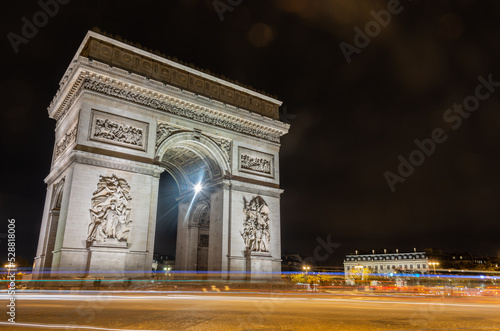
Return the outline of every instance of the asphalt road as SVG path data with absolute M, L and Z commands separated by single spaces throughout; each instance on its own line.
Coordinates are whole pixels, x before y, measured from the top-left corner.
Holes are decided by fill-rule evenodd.
M 21 294 L 16 296 L 16 325 L 8 323 L 6 314 L 0 325 L 0 329 L 17 330 L 51 330 L 55 329 L 106 330 L 500 330 L 500 298 L 463 297 L 457 298 L 423 297 L 389 297 L 321 295 L 272 294 L 266 295 L 240 294 L 136 294 L 112 293 L 94 295 L 53 294 L 49 295 L 34 294 Z M 7 295 L 0 295 L 2 302 L 7 302 Z

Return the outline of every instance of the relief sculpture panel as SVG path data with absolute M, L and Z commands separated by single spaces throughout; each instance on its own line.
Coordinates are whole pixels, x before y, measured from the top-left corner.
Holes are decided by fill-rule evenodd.
M 262 197 L 257 196 L 248 202 L 244 197 L 244 205 L 243 212 L 245 216 L 244 224 L 243 225 L 244 231 L 240 233 L 243 238 L 245 245 L 247 251 L 256 252 L 269 252 L 270 242 L 270 230 L 269 226 L 270 216 L 270 210 L 267 204 Z
M 239 171 L 250 173 L 252 174 L 274 178 L 274 156 L 270 154 L 260 152 L 241 147 L 239 149 Z
M 59 142 L 56 143 L 54 155 L 54 160 L 58 159 L 68 147 L 70 145 L 76 140 L 77 131 L 78 123 L 75 123 L 67 133 L 61 138 Z
M 96 242 L 111 241 L 124 242 L 128 241 L 132 222 L 130 218 L 131 209 L 130 204 L 131 198 L 129 194 L 130 187 L 126 180 L 119 178 L 114 174 L 108 177 L 101 176 L 97 185 L 97 189 L 93 194 L 91 201 L 92 208 L 90 210 L 91 222 L 89 225 L 87 242 L 91 243 Z
M 146 150 L 148 128 L 149 124 L 126 118 L 94 110 L 93 113 L 91 133 L 91 139 L 94 140 L 113 144 L 136 149 Z

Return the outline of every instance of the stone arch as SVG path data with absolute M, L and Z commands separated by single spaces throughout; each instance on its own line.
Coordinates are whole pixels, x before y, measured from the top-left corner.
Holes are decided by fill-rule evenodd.
M 195 246 L 195 251 L 196 257 L 192 258 L 195 262 L 195 269 L 198 271 L 208 271 L 208 251 L 210 239 L 210 202 L 206 199 L 201 199 L 196 201 L 191 214 L 190 225 L 191 229 L 194 233 L 194 241 L 193 246 Z
M 207 199 L 203 199 L 199 201 L 198 201 L 192 211 L 190 219 L 190 223 L 193 225 L 205 226 L 209 226 L 209 222 L 210 203 Z M 208 215 L 207 214 L 208 211 Z
M 57 233 L 59 221 L 60 212 L 64 190 L 65 179 L 63 177 L 60 181 L 53 185 L 53 189 L 47 228 L 45 236 L 46 239 L 45 244 L 45 248 L 46 254 L 44 258 L 43 265 L 43 270 L 48 270 L 51 268 L 53 259 L 53 252 L 55 247 L 55 243 L 57 238 Z M 48 275 L 43 275 L 42 278 L 48 278 Z
M 64 185 L 65 179 L 63 179 L 54 185 L 54 193 L 51 206 L 51 210 L 56 210 L 54 209 L 60 210 L 62 202 L 62 198 L 64 190 Z
M 200 180 L 205 183 L 212 182 L 222 178 L 230 172 L 230 166 L 229 153 L 225 154 L 223 150 L 217 145 L 213 139 L 205 135 L 194 132 L 181 132 L 173 134 L 167 138 L 158 146 L 155 157 L 164 168 L 173 176 L 177 183 L 180 193 L 189 189 Z M 198 173 L 202 170 L 203 174 Z
M 161 166 L 172 175 L 179 189 L 177 234 L 176 253 L 176 270 L 207 271 L 211 253 L 216 255 L 215 251 L 210 252 L 209 246 L 211 229 L 210 220 L 213 214 L 211 208 L 211 200 L 220 188 L 218 186 L 226 174 L 230 174 L 230 151 L 224 151 L 217 143 L 217 139 L 195 131 L 183 131 L 172 134 L 162 141 L 156 151 L 155 157 Z M 204 188 L 199 194 L 194 194 L 193 187 L 200 182 Z M 199 224 L 203 217 L 205 224 Z
M 280 214 L 279 157 L 280 137 L 288 132 L 289 126 L 279 121 L 277 114 L 280 101 L 184 66 L 90 31 L 68 69 L 68 76 L 49 107 L 49 116 L 58 121 L 55 133 L 54 155 L 49 175 L 45 179 L 48 187 L 33 274 L 34 280 L 48 264 L 45 258 L 51 254 L 53 277 L 96 277 L 101 276 L 121 278 L 130 276 L 129 271 L 134 271 L 133 277 L 144 277 L 151 270 L 159 200 L 160 174 L 166 170 L 177 183 L 181 195 L 176 200 L 178 215 L 177 242 L 183 244 L 183 261 L 174 267 L 178 270 L 196 270 L 196 260 L 192 261 L 197 236 L 189 227 L 190 208 L 203 198 L 210 202 L 209 271 L 216 271 L 219 277 L 261 279 L 272 277 L 279 279 L 281 257 L 280 248 Z M 272 248 L 267 253 L 247 251 L 241 234 L 244 229 L 245 213 L 241 207 L 246 199 L 251 199 L 256 195 L 262 196 L 269 208 L 272 218 L 270 234 Z M 99 54 L 112 48 L 132 58 L 138 56 L 158 66 L 162 74 L 153 81 L 145 70 L 126 69 L 123 65 Z M 108 223 L 111 235 L 90 242 L 89 224 Z M 111 200 L 118 192 L 118 187 L 130 193 L 129 207 L 112 208 Z M 100 211 L 92 211 L 92 198 L 101 193 L 105 200 Z M 54 183 L 65 176 L 64 194 L 54 193 Z M 51 251 L 47 244 L 50 231 L 56 231 L 55 249 Z M 203 192 L 197 195 L 193 185 L 200 180 L 205 180 Z M 117 229 L 130 230 L 130 236 L 116 240 Z M 55 228 L 51 212 L 59 207 L 61 216 Z M 194 78 L 193 84 L 181 84 L 180 76 Z M 198 88 L 203 85 L 208 95 Z

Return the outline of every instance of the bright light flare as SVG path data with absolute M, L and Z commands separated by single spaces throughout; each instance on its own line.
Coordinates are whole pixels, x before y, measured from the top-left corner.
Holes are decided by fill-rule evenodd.
M 194 186 L 195 193 L 199 193 L 203 188 L 201 184 L 199 183 Z

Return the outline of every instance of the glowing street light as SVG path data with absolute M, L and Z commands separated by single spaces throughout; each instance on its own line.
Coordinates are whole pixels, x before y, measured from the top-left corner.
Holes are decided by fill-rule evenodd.
M 8 264 L 7 265 L 6 263 L 5 268 L 8 268 L 7 277 L 10 276 L 11 267 L 13 269 L 17 268 L 16 267 L 16 265 L 11 263 Z
M 194 187 L 195 193 L 199 193 L 203 188 L 201 184 L 202 183 L 197 183 Z
M 433 266 L 434 274 L 436 274 L 436 265 L 439 265 L 439 262 L 429 262 L 428 264 Z

